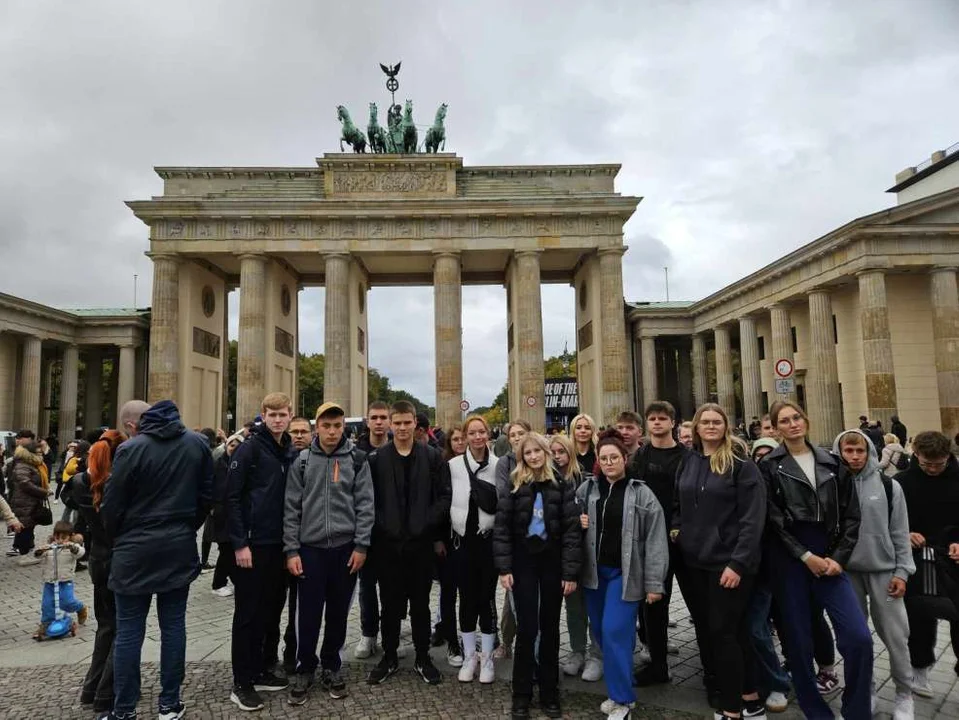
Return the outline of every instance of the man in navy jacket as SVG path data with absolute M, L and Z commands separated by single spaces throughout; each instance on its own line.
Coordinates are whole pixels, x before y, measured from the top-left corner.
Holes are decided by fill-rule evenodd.
M 264 641 L 268 634 L 278 640 L 280 619 L 286 599 L 287 578 L 283 548 L 283 517 L 287 473 L 294 454 L 288 430 L 292 415 L 291 399 L 283 393 L 270 393 L 264 398 L 261 411 L 262 423 L 253 428 L 249 437 L 232 455 L 227 478 L 226 512 L 231 544 L 235 552 L 236 568 L 233 579 L 235 587 L 235 608 L 232 627 L 232 666 L 234 683 L 230 698 L 242 711 L 260 710 L 264 705 L 258 693 L 281 691 L 288 686 L 287 680 L 278 677 L 265 665 L 273 659 L 264 656 Z

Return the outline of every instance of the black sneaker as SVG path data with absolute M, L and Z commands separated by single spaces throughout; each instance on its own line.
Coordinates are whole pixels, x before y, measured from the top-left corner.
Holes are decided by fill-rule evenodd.
M 330 671 L 324 669 L 321 676 L 321 684 L 324 690 L 328 691 L 331 699 L 342 699 L 349 695 L 346 684 L 340 671 Z
M 377 685 L 382 683 L 397 672 L 398 668 L 398 662 L 396 657 L 389 657 L 384 655 L 376 666 L 370 672 L 368 676 L 368 683 L 371 685 Z
M 437 685 L 441 683 L 442 677 L 430 658 L 427 656 L 419 660 L 414 663 L 414 669 L 422 678 L 428 684 L 433 685 Z
M 310 687 L 313 685 L 313 673 L 296 673 L 294 677 L 288 701 L 289 705 L 296 706 L 302 705 L 306 702 Z
M 648 665 L 643 668 L 636 671 L 634 675 L 633 685 L 639 687 L 646 687 L 659 684 L 669 684 L 671 680 L 670 675 L 665 671 L 658 672 L 654 670 Z
M 289 681 L 277 676 L 273 672 L 267 671 L 262 674 L 254 683 L 254 689 L 258 692 L 276 692 L 284 690 L 289 687 Z
M 439 647 L 446 643 L 445 633 L 441 625 L 437 625 L 434 629 L 431 636 L 431 642 L 430 640 L 431 647 Z
M 242 687 L 234 684 L 231 692 L 230 699 L 240 710 L 251 712 L 252 711 L 257 711 L 263 708 L 264 704 L 260 696 L 252 686 L 248 687 Z
M 742 718 L 749 718 L 755 720 L 762 720 L 766 718 L 766 710 L 765 703 L 761 700 L 755 700 L 743 701 Z
M 558 700 L 551 700 L 543 702 L 541 698 L 541 708 L 546 716 L 549 718 L 562 718 L 563 716 L 560 704 Z

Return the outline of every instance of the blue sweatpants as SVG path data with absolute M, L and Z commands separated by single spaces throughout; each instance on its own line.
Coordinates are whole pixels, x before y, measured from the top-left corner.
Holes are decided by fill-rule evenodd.
M 845 573 L 832 577 L 815 577 L 804 564 L 791 556 L 780 542 L 774 540 L 770 542 L 771 559 L 770 566 L 776 599 L 781 611 L 789 652 L 790 669 L 799 705 L 806 717 L 815 720 L 834 717 L 833 713 L 818 692 L 813 669 L 812 611 L 810 605 L 812 599 L 827 612 L 835 631 L 837 647 L 843 658 L 845 687 L 842 703 L 842 716 L 848 720 L 869 720 L 871 716 L 873 650 L 871 634 L 851 583 Z M 827 539 L 825 529 L 818 524 L 795 523 L 789 528 L 793 535 L 813 553 L 824 558 Z
M 637 701 L 633 686 L 633 656 L 637 637 L 635 631 L 640 601 L 627 602 L 622 599 L 623 579 L 620 568 L 598 565 L 598 588 L 585 590 L 590 625 L 594 631 L 604 657 L 604 677 L 610 699 L 619 704 L 628 704 Z
M 75 598 L 74 591 L 74 583 L 69 581 L 59 583 L 59 602 L 61 611 L 68 613 L 74 613 L 84 608 L 84 604 Z M 44 583 L 41 610 L 41 622 L 45 625 L 55 620 L 54 593 L 54 583 Z

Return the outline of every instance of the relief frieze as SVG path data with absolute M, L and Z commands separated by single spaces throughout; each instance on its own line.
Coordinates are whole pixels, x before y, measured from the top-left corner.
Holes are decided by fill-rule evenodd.
M 415 193 L 420 192 L 443 193 L 447 191 L 447 174 L 443 172 L 414 172 L 392 171 L 381 172 L 355 171 L 335 171 L 333 175 L 333 192 L 339 194 L 376 193 Z

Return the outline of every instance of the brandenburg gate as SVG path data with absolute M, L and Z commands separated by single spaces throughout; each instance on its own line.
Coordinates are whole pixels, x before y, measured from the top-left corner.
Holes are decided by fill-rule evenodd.
M 408 154 L 328 153 L 308 167 L 156 167 L 164 183 L 162 196 L 127 204 L 149 228 L 154 273 L 147 399 L 174 399 L 189 426 L 220 426 L 226 414 L 228 291 L 240 288 L 236 424 L 254 418 L 267 391 L 283 391 L 297 398 L 298 291 L 305 286 L 325 286 L 325 399 L 340 402 L 351 416 L 366 412 L 369 343 L 367 295 L 372 286 L 430 285 L 434 286 L 437 423 L 447 427 L 460 420 L 463 395 L 461 291 L 463 284 L 503 284 L 507 292 L 509 416 L 522 417 L 542 431 L 545 420 L 541 283 L 569 283 L 574 285 L 580 408 L 607 424 L 630 403 L 622 271 L 623 227 L 641 199 L 618 194 L 613 186 L 619 165 L 506 166 L 468 167 L 454 153 Z M 312 414 L 316 408 L 296 408 L 298 413 Z M 391 353 L 404 353 L 401 343 Z

